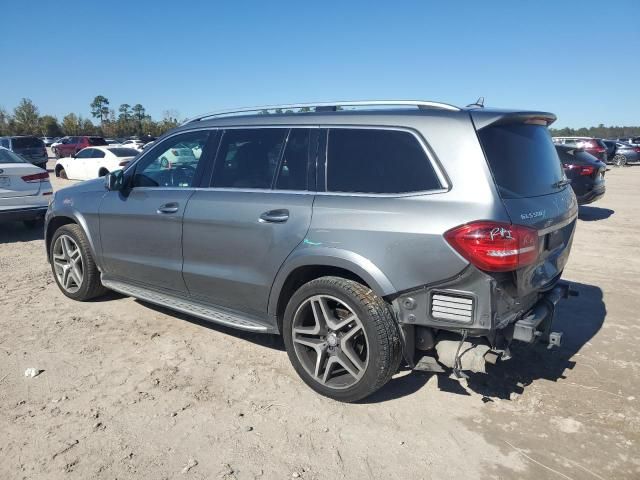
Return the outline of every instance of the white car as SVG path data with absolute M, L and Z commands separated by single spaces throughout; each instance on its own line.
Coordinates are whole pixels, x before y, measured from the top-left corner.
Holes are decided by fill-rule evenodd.
M 0 147 L 0 222 L 4 221 L 23 220 L 28 227 L 34 227 L 43 219 L 53 192 L 48 172 L 28 162 L 18 155 L 4 147 Z
M 122 142 L 121 146 L 124 147 L 129 148 L 133 148 L 140 151 L 143 149 L 144 144 L 145 143 L 140 140 L 127 140 L 124 142 Z
M 55 176 L 66 179 L 81 180 L 86 180 L 101 177 L 113 171 L 125 167 L 135 156 L 139 154 L 139 151 L 131 148 L 103 146 L 98 146 L 94 147 L 88 147 L 80 151 L 73 157 L 67 157 L 59 159 L 56 163 L 55 170 Z

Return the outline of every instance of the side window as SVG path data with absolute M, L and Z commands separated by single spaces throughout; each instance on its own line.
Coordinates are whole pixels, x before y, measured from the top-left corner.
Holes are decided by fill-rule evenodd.
M 424 150 L 416 138 L 408 132 L 389 130 L 361 129 L 331 129 L 329 132 L 327 158 L 327 191 L 338 192 L 394 194 L 439 189 L 441 186 L 436 174 Z
M 289 134 L 285 148 L 282 160 L 279 166 L 275 188 L 279 190 L 306 190 L 307 186 L 310 140 L 311 129 L 292 129 Z
M 93 153 L 93 149 L 83 149 L 77 154 L 75 158 L 78 159 L 85 159 L 92 158 Z
M 92 158 L 104 158 L 105 156 L 105 152 L 101 150 L 95 149 L 91 149 L 92 151 Z
M 209 131 L 199 131 L 186 133 L 174 136 L 153 147 L 141 160 L 136 169 L 133 180 L 133 187 L 172 187 L 187 188 L 192 187 L 197 167 L 209 135 Z
M 0 145 L 6 148 L 10 148 L 9 141 L 8 139 L 1 139 L 0 141 Z
M 226 188 L 250 188 L 267 189 L 271 188 L 274 175 L 279 163 L 282 149 L 288 129 L 282 128 L 256 128 L 254 129 L 234 129 L 225 131 L 219 148 L 214 169 L 212 186 Z

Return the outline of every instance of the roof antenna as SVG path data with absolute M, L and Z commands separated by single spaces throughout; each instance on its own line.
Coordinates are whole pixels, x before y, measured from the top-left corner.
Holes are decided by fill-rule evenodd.
M 484 108 L 484 97 L 480 97 L 476 100 L 476 102 L 468 105 L 465 107 L 475 107 Z

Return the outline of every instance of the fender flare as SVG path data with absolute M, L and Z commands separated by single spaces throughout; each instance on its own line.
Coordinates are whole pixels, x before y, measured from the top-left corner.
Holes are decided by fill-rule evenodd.
M 49 242 L 50 237 L 49 232 L 49 226 L 51 222 L 58 218 L 67 218 L 73 221 L 69 223 L 74 223 L 80 226 L 85 234 L 95 263 L 99 270 L 102 271 L 101 260 L 97 253 L 95 241 L 88 226 L 87 222 L 83 215 L 78 214 L 76 211 L 69 209 L 65 209 L 56 212 L 56 214 L 51 216 L 46 219 L 46 224 L 45 228 L 47 257 L 48 259 L 51 246 Z M 55 232 L 51 232 L 51 237 L 52 237 Z
M 292 272 L 301 267 L 312 266 L 322 266 L 335 267 L 347 270 L 362 278 L 378 296 L 382 297 L 392 294 L 397 291 L 391 282 L 377 266 L 368 259 L 351 251 L 331 247 L 309 246 L 303 244 L 291 253 L 278 272 L 271 288 L 268 305 L 268 313 L 274 319 L 277 315 L 277 307 L 283 287 Z

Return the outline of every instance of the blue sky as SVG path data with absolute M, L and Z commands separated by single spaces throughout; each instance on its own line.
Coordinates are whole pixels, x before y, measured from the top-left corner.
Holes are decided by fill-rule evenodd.
M 107 96 L 115 110 L 122 103 L 142 103 L 155 118 L 171 108 L 184 117 L 224 107 L 344 99 L 429 99 L 465 105 L 484 95 L 487 105 L 550 110 L 560 117 L 555 126 L 640 125 L 640 25 L 637 0 L 588 1 L 398 1 L 391 2 L 305 1 L 270 2 L 122 1 L 95 2 L 79 1 L 41 2 L 13 0 L 3 5 L 0 51 L 0 106 L 12 110 L 22 97 L 32 98 L 42 112 L 61 117 L 70 111 L 89 116 L 89 104 L 96 94 Z

